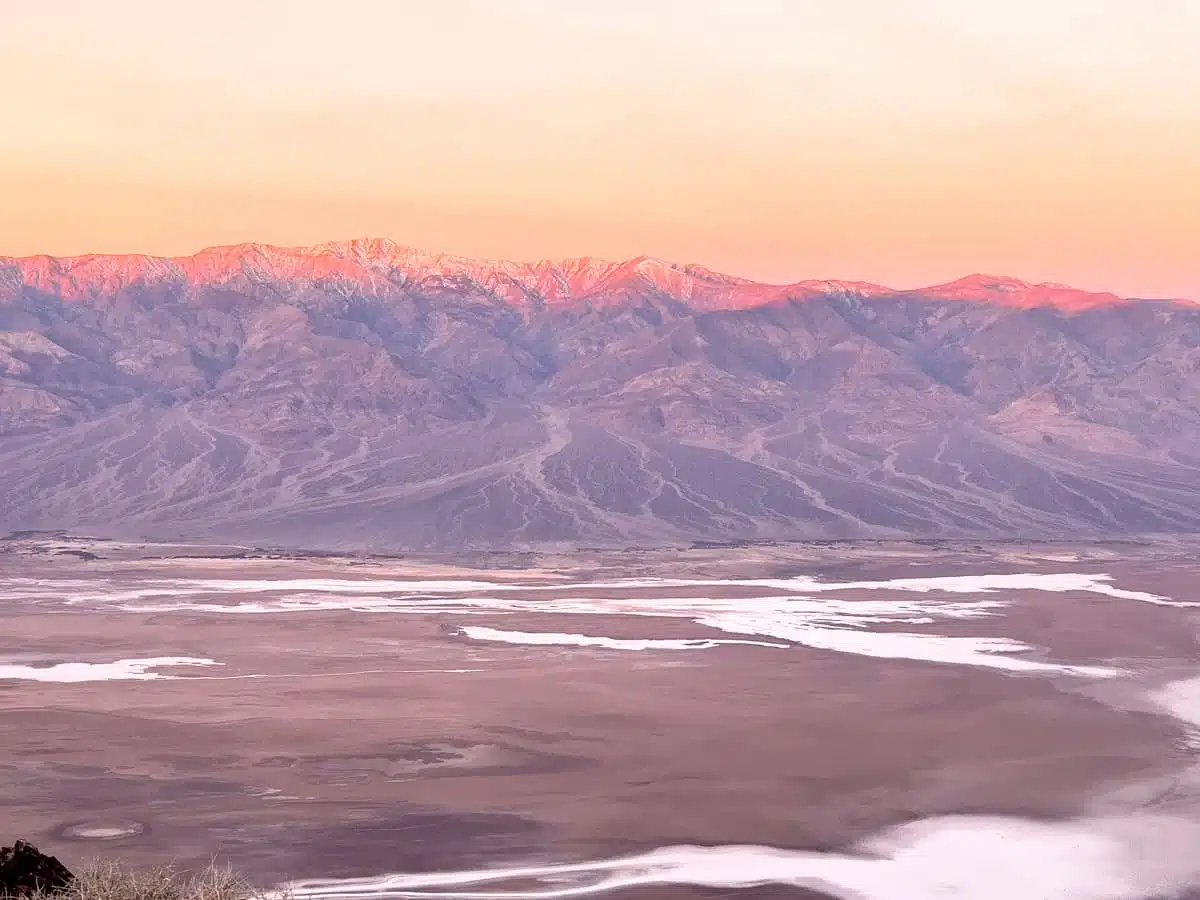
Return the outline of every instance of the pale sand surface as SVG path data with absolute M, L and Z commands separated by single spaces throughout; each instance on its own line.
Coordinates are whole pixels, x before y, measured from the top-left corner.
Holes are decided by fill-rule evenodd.
M 135 547 L 103 559 L 103 545 L 91 544 L 95 560 L 27 550 L 0 555 L 0 799 L 9 829 L 74 862 L 95 854 L 202 865 L 216 853 L 262 882 L 597 859 L 679 845 L 750 844 L 801 851 L 840 851 L 885 829 L 943 815 L 1070 817 L 1129 813 L 1172 793 L 1193 764 L 1187 725 L 1150 700 L 1151 691 L 1200 672 L 1196 609 L 1088 591 L 964 586 L 957 592 L 865 586 L 827 591 L 716 583 L 752 579 L 816 579 L 820 584 L 1011 573 L 1109 575 L 1114 589 L 1182 602 L 1200 601 L 1200 567 L 1175 548 L 938 548 L 728 549 L 661 558 L 524 559 L 526 567 L 469 568 L 428 560 L 139 559 Z M 844 615 L 816 625 L 859 642 L 813 647 L 794 629 L 814 627 L 812 617 L 790 614 L 784 647 L 679 643 L 729 641 L 781 642 L 779 621 L 756 634 L 727 632 L 678 607 L 680 597 L 755 603 L 763 597 L 803 595 L 823 604 L 885 604 L 888 615 L 849 625 Z M 1039 663 L 1033 671 L 870 655 L 897 633 L 1024 644 L 1002 657 Z M 633 896 L 802 896 L 799 886 L 744 887 L 632 886 Z M 345 608 L 229 614 L 204 607 L 281 603 L 300 593 Z M 471 590 L 391 585 L 387 591 L 324 589 L 343 580 L 442 581 L 477 581 Z M 952 604 L 987 603 L 997 608 L 964 616 L 943 614 Z M 489 639 L 487 631 L 539 636 L 532 644 Z M 261 583 L 286 579 L 317 582 L 265 591 Z M 665 586 L 649 579 L 695 580 L 704 584 Z M 638 587 L 612 587 L 616 579 L 639 579 Z M 583 608 L 580 598 L 614 602 Z

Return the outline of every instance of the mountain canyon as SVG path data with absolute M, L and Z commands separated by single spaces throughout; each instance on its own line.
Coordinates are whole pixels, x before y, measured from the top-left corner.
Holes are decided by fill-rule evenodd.
M 112 536 L 214 538 L 293 546 L 367 549 L 647 545 L 695 542 L 893 537 L 1034 538 L 1197 532 L 1200 528 L 1200 305 L 1181 300 L 1132 299 L 986 275 L 904 292 L 860 282 L 809 281 L 773 286 L 644 257 L 613 263 L 589 259 L 521 264 L 438 256 L 375 239 L 295 249 L 250 245 L 209 249 L 187 259 L 126 256 L 0 258 L 0 530 L 61 529 Z

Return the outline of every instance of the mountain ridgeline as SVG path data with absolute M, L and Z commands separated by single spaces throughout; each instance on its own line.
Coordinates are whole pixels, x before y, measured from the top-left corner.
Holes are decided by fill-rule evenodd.
M 830 280 L 766 285 L 651 259 L 521 264 L 438 257 L 372 239 L 291 250 L 253 245 L 211 249 L 185 259 L 121 256 L 0 258 L 0 530 L 61 529 L 113 536 L 153 536 L 372 549 L 664 544 L 693 541 L 899 537 L 1083 537 L 1200 531 L 1200 306 L 1179 300 L 1139 300 L 980 275 L 914 292 Z

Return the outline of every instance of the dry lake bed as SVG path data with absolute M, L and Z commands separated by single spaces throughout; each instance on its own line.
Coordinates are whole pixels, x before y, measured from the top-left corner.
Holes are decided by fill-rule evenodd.
M 232 548 L 165 547 L 31 535 L 0 542 L 0 790 L 6 840 L 23 836 L 74 865 L 96 856 L 200 866 L 217 857 L 265 886 L 291 881 L 299 897 L 511 896 L 745 897 L 982 898 L 1125 898 L 1188 896 L 1200 876 L 1200 562 L 1187 543 L 1011 544 L 895 543 L 755 546 L 630 553 L 483 555 L 452 559 L 290 556 Z

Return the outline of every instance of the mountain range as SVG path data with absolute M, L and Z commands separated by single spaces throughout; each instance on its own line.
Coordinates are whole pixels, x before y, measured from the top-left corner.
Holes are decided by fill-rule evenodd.
M 430 254 L 372 238 L 296 249 L 243 244 L 176 258 L 124 255 L 0 258 L 0 530 L 61 529 L 113 536 L 216 539 L 301 546 L 375 549 L 669 544 L 686 542 L 896 537 L 1069 538 L 1200 532 L 1200 306 L 1184 300 L 1136 299 L 981 274 L 913 291 L 860 282 L 808 281 L 775 286 L 651 258 L 515 263 Z

